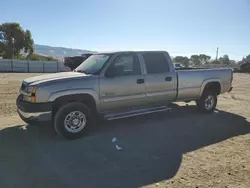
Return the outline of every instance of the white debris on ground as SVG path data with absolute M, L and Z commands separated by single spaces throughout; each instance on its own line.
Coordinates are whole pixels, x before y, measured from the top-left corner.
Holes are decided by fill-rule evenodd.
M 26 125 L 22 126 L 21 125 L 20 129 L 24 130 L 28 130 L 27 129 Z
M 117 145 L 116 145 L 116 149 L 119 150 L 123 149 L 119 146 Z
M 115 146 L 117 150 L 121 150 L 122 149 L 117 143 Z M 112 139 L 113 144 L 114 143 L 118 141 L 116 137 L 115 137 L 113 138 Z

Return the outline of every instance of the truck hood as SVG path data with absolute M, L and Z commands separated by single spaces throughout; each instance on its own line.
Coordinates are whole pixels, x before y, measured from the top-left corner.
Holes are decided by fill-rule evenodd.
M 44 82 L 60 80 L 64 79 L 73 78 L 83 77 L 87 76 L 86 74 L 77 72 L 62 72 L 60 73 L 48 74 L 39 76 L 31 77 L 24 80 L 25 83 L 30 84 L 35 83 L 39 84 Z

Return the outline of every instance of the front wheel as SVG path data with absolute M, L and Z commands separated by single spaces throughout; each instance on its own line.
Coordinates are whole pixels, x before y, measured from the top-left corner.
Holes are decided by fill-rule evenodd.
M 214 92 L 210 91 L 205 91 L 202 95 L 200 99 L 196 101 L 196 103 L 199 109 L 204 112 L 208 113 L 212 113 L 216 107 L 217 103 L 217 96 Z
M 89 123 L 89 117 L 90 111 L 88 107 L 82 103 L 72 102 L 74 103 L 71 103 L 67 104 L 59 109 L 55 115 L 54 122 L 54 127 L 57 133 L 67 139 L 76 139 L 82 137 L 85 131 L 86 127 Z

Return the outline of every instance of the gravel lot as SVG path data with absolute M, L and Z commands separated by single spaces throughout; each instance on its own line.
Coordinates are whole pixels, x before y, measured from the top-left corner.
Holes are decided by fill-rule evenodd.
M 21 80 L 38 74 L 10 73 L 0 73 L 0 188 L 14 187 L 19 188 L 38 188 L 95 187 L 122 187 L 126 188 L 141 187 L 174 187 L 178 188 L 187 187 L 250 187 L 250 78 L 250 74 L 234 74 L 234 90 L 229 94 L 220 95 L 218 102 L 218 110 L 210 115 L 199 113 L 193 103 L 188 104 L 178 103 L 172 112 L 156 114 L 111 122 L 104 122 L 100 125 L 89 128 L 85 138 L 73 141 L 67 141 L 56 135 L 51 127 L 47 125 L 37 127 L 25 125 L 17 115 L 15 103 Z M 118 139 L 117 144 L 123 149 L 118 151 L 111 141 L 114 136 Z

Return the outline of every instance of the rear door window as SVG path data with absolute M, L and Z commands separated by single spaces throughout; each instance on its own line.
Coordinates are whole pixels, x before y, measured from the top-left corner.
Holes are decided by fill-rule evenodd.
M 165 53 L 157 52 L 147 52 L 149 53 L 145 53 L 142 55 L 146 66 L 147 72 L 148 74 L 152 74 L 159 73 L 169 72 L 169 67 L 168 62 L 164 54 Z

